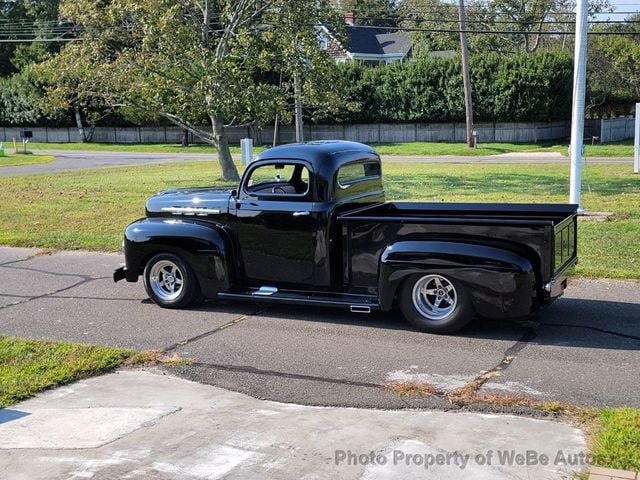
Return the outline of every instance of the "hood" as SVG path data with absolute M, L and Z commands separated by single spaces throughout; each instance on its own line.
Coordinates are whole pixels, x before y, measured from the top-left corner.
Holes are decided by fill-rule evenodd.
M 184 189 L 173 189 L 160 192 L 148 200 L 146 206 L 147 216 L 204 216 L 224 214 L 228 213 L 232 190 L 231 189 L 209 188 L 186 188 Z

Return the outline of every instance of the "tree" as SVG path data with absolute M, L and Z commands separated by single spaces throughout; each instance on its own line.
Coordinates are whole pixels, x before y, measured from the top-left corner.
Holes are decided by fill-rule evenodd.
M 0 32 L 6 38 L 14 39 L 19 38 L 24 38 L 23 34 L 29 33 L 35 36 L 48 37 L 52 36 L 52 24 L 57 18 L 60 0 L 0 0 Z M 0 44 L 0 75 L 8 75 L 21 71 L 28 65 L 43 58 L 47 52 L 55 52 L 60 47 L 54 42 L 30 42 L 26 41 L 22 43 L 5 42 Z
M 310 55 L 310 40 L 324 10 L 315 6 L 327 2 L 311 0 L 300 2 L 276 0 L 114 0 L 109 3 L 86 0 L 65 0 L 61 6 L 63 18 L 83 28 L 82 47 L 68 46 L 68 69 L 89 69 L 76 76 L 85 80 L 77 84 L 79 99 L 99 95 L 105 106 L 124 108 L 159 115 L 217 147 L 223 177 L 227 180 L 238 180 L 238 174 L 230 153 L 226 128 L 230 125 L 246 125 L 267 122 L 277 111 L 287 111 L 287 97 L 271 74 L 285 67 L 273 63 L 279 59 L 285 61 L 292 56 L 276 51 L 288 41 L 290 51 L 292 35 L 287 25 L 294 23 L 312 71 L 315 64 L 315 57 Z M 210 127 L 206 130 L 199 126 L 206 120 Z
M 7 78 L 0 77 L 0 124 L 7 125 L 19 125 L 32 124 L 38 121 L 41 116 L 39 106 L 41 98 L 40 93 L 29 80 L 27 72 L 23 72 Z
M 101 65 L 90 52 L 86 51 L 92 45 L 77 42 L 67 46 L 57 55 L 51 57 L 36 65 L 32 69 L 35 80 L 44 90 L 45 94 L 41 103 L 42 112 L 51 117 L 69 112 L 74 120 L 82 142 L 91 142 L 97 123 L 112 112 L 117 103 L 116 96 L 110 97 L 101 90 L 101 84 L 96 78 L 100 69 Z
M 640 23 L 640 14 L 628 16 L 626 23 L 593 26 L 592 29 L 608 35 L 593 35 L 589 41 L 587 68 L 587 99 L 586 108 L 588 116 L 597 116 L 624 115 L 634 112 L 636 103 L 640 97 L 640 77 L 638 73 L 637 66 L 640 59 Z M 625 34 L 615 35 L 621 32 Z

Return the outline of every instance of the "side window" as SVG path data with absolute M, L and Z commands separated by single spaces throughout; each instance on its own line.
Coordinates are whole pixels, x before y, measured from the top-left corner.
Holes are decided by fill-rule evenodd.
M 280 195 L 291 196 L 304 196 L 308 194 L 309 190 L 309 171 L 303 164 L 279 162 L 260 166 L 252 171 L 244 186 L 245 191 L 250 194 L 258 194 L 268 196 L 276 196 Z
M 354 183 L 373 177 L 380 177 L 380 165 L 375 162 L 363 162 L 361 163 L 356 163 L 345 165 L 338 170 L 337 177 L 338 184 L 342 187 L 345 188 Z

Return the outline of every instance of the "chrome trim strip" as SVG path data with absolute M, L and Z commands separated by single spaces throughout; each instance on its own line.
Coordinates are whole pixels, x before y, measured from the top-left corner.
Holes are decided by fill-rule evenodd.
M 164 212 L 169 212 L 175 215 L 185 215 L 190 216 L 194 215 L 199 216 L 206 216 L 211 214 L 216 215 L 222 212 L 218 209 L 214 209 L 194 207 L 164 207 L 160 210 Z

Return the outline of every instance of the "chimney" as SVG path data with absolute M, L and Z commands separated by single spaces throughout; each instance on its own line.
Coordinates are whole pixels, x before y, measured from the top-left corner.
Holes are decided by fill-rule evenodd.
M 345 12 L 344 17 L 345 23 L 350 26 L 356 25 L 355 24 L 355 13 L 352 11 L 347 11 L 349 12 Z

